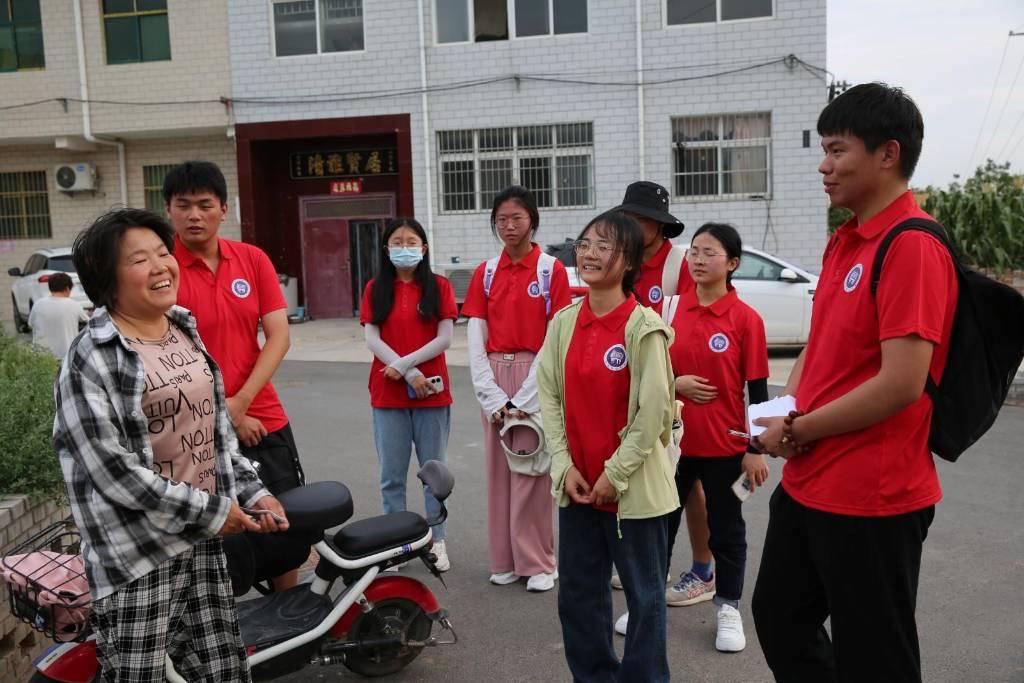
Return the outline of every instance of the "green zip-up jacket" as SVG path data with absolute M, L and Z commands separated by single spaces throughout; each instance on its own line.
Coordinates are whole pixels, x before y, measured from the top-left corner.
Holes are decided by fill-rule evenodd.
M 605 474 L 618 494 L 618 518 L 639 519 L 661 516 L 679 508 L 680 504 L 674 480 L 674 472 L 665 449 L 671 440 L 674 399 L 674 382 L 668 350 L 674 334 L 655 311 L 638 304 L 626 322 L 625 344 L 630 372 L 630 391 L 626 426 L 620 433 L 620 446 L 605 464 Z M 564 490 L 565 475 L 572 463 L 565 427 L 564 410 L 564 364 L 583 301 L 567 306 L 556 314 L 549 325 L 537 370 L 538 386 L 546 444 L 551 456 L 552 492 L 560 507 L 568 506 L 571 500 Z M 594 387 L 595 396 L 600 397 L 600 387 Z

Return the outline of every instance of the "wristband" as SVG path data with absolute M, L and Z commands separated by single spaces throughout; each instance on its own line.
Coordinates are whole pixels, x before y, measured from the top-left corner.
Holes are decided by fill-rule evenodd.
M 804 443 L 800 443 L 795 440 L 793 433 L 793 425 L 798 417 L 802 417 L 806 414 L 801 411 L 793 410 L 784 418 L 783 429 L 783 436 L 780 441 L 780 445 L 785 446 L 791 446 L 797 454 L 802 454 L 811 450 L 814 446 L 814 442 Z

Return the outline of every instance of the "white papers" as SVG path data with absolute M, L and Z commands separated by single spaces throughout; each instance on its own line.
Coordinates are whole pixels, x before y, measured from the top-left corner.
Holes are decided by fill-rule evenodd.
M 754 424 L 754 420 L 763 417 L 780 417 L 788 415 L 790 411 L 796 410 L 795 398 L 791 395 L 784 395 L 762 403 L 750 405 L 748 408 L 748 429 L 751 437 L 757 436 L 765 431 L 765 427 Z

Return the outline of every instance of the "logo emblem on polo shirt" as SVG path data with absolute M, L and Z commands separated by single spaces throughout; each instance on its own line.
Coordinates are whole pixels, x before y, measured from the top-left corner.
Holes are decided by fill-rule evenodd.
M 863 274 L 863 264 L 858 263 L 849 271 L 844 281 L 843 287 L 845 292 L 850 293 L 857 287 Z
M 541 295 L 541 291 L 539 283 L 536 281 L 532 281 L 528 286 L 527 291 L 530 297 L 536 298 Z
M 725 352 L 729 347 L 729 338 L 723 333 L 717 333 L 710 337 L 708 344 L 710 349 L 714 352 L 719 353 Z
M 663 293 L 661 287 L 656 285 L 650 288 L 648 297 L 650 302 L 653 304 L 655 304 L 661 301 L 663 297 Z
M 231 284 L 231 290 L 237 297 L 243 299 L 248 297 L 251 292 L 251 286 L 245 279 L 237 278 Z
M 619 371 L 625 368 L 627 364 L 627 359 L 625 347 L 621 344 L 616 344 L 607 349 L 604 355 L 604 363 L 609 370 L 615 371 Z

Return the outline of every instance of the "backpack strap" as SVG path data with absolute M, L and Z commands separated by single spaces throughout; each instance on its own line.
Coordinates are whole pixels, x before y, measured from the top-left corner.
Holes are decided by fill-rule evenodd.
M 550 317 L 551 313 L 551 299 L 550 292 L 552 276 L 556 261 L 555 257 L 547 253 L 541 252 L 537 264 L 537 280 L 540 287 L 543 298 L 544 296 L 546 316 Z
M 685 258 L 687 249 L 680 246 L 673 245 L 670 250 L 663 267 L 661 287 L 664 299 L 676 295 L 682 264 Z
M 679 294 L 666 297 L 663 301 L 661 315 L 662 319 L 667 325 L 671 326 L 673 320 L 676 314 L 680 298 Z
M 500 255 L 490 259 L 486 262 L 483 280 L 483 286 L 485 297 L 489 299 L 491 287 L 500 257 Z

